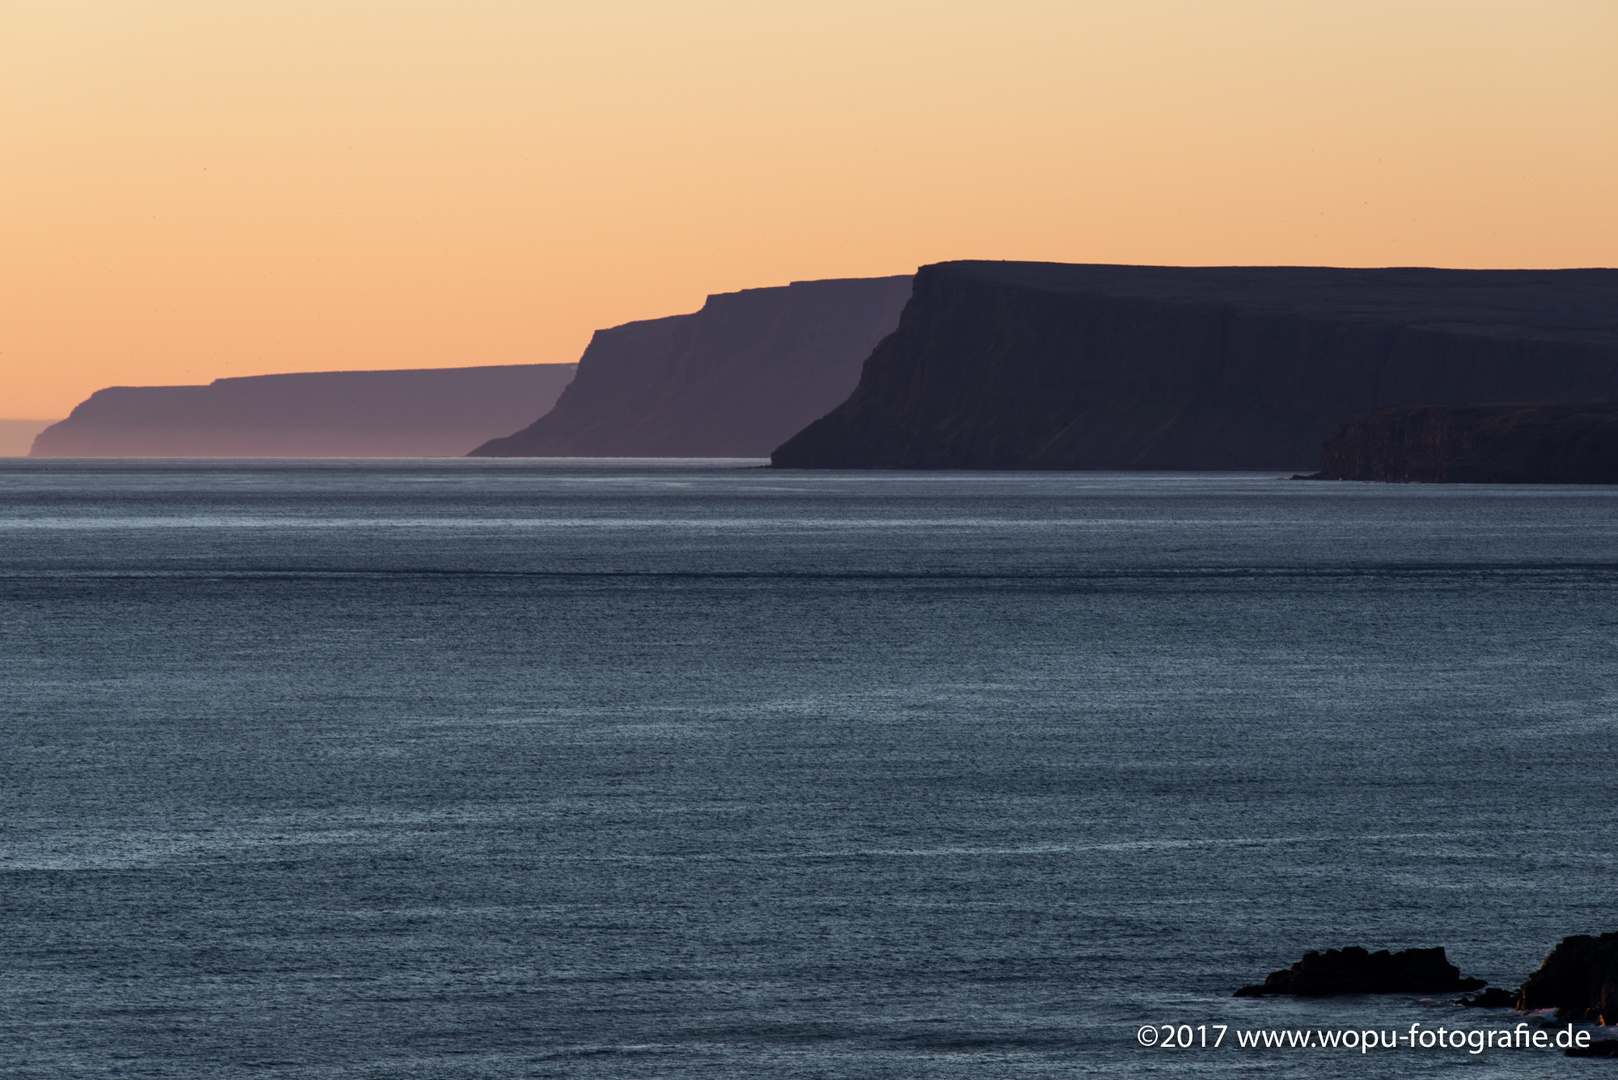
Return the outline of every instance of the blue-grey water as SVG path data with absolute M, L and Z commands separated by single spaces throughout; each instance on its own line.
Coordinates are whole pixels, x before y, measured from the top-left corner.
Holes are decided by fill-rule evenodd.
M 23 460 L 0 464 L 0 1075 L 43 1077 L 1060 1077 L 1080 1075 L 1593 1076 L 1613 1064 L 1532 1051 L 1143 1049 L 1136 1030 L 1148 1023 L 1300 1028 L 1509 1027 L 1519 1017 L 1408 996 L 1307 1001 L 1229 997 L 1312 948 L 1445 946 L 1464 972 L 1514 987 L 1563 935 L 1618 929 L 1618 491 L 1597 488 L 1385 486 L 1283 482 L 1271 476 L 782 473 L 728 463 L 542 462 L 110 463 Z

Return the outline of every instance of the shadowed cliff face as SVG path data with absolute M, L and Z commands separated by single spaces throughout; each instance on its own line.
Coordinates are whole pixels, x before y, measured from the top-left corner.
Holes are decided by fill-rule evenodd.
M 1316 466 L 1322 440 L 1348 417 L 1390 404 L 1599 400 L 1618 392 L 1618 270 L 1462 271 L 1425 269 L 1181 268 L 1009 263 L 947 263 L 921 268 L 897 331 L 873 351 L 850 398 L 777 449 L 771 461 L 789 467 L 1228 469 L 1304 469 Z
M 485 439 L 554 402 L 573 375 L 575 364 L 350 372 L 305 373 L 221 379 L 205 386 L 117 387 L 97 391 L 64 420 L 39 433 L 30 456 L 159 457 L 360 457 L 461 456 Z
M 1514 483 L 1618 483 L 1618 404 L 1596 404 L 1391 407 L 1348 420 L 1323 443 L 1320 478 L 1383 481 Z
M 596 332 L 579 365 L 578 376 L 549 413 L 518 433 L 481 445 L 472 456 L 765 456 L 782 440 L 844 399 L 858 382 L 861 363 L 879 339 L 892 330 L 910 292 L 910 276 L 886 278 L 813 281 L 711 296 L 697 313 L 631 323 Z

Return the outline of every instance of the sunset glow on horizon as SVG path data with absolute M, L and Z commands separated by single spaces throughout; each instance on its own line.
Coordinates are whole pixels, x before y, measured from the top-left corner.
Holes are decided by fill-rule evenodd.
M 292 2 L 219 5 L 190 0 L 18 0 L 0 9 L 0 417 L 58 418 L 100 386 L 186 383 L 277 372 L 575 361 L 594 328 L 697 309 L 706 294 L 805 279 L 907 273 L 922 263 L 961 258 L 1181 264 L 1288 264 L 1552 267 L 1618 265 L 1618 6 L 1607 0 L 1304 3 L 1267 0 L 742 3 Z

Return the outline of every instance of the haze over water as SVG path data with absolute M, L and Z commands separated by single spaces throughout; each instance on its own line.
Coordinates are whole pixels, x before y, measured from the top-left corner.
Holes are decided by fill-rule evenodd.
M 1587 1076 L 1602 1065 L 1536 1052 L 1143 1050 L 1135 1031 L 1149 1022 L 1311 1028 L 1508 1027 L 1517 1017 L 1416 999 L 1232 1000 L 1230 992 L 1314 948 L 1444 946 L 1463 972 L 1514 987 L 1563 935 L 1614 930 L 1618 651 L 1618 490 L 1283 483 L 1270 476 L 786 473 L 715 462 L 71 463 L 0 461 L 0 1073 L 21 1077 L 1043 1077 L 1136 1074 Z

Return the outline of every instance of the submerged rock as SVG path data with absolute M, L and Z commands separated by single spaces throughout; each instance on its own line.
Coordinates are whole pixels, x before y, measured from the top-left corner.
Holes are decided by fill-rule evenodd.
M 1522 1011 L 1556 1008 L 1560 1019 L 1592 1021 L 1606 1025 L 1618 1024 L 1618 931 L 1599 936 L 1577 935 L 1564 938 L 1545 959 L 1540 967 L 1523 983 L 1516 1005 Z
M 1459 999 L 1458 1004 L 1468 1007 L 1487 1008 L 1511 1008 L 1515 1006 L 1517 999 L 1517 992 L 1509 991 L 1496 987 L 1489 987 L 1474 995 Z
M 1324 997 L 1350 994 L 1466 992 L 1485 987 L 1485 980 L 1461 977 L 1458 967 L 1448 962 L 1443 948 L 1407 949 L 1394 954 L 1384 949 L 1373 953 L 1361 947 L 1306 953 L 1301 960 L 1288 969 L 1272 972 L 1262 984 L 1241 987 L 1233 996 L 1246 997 L 1277 995 Z
M 1618 1039 L 1601 1039 L 1592 1042 L 1586 1046 L 1570 1048 L 1564 1051 L 1565 1056 L 1584 1058 L 1618 1058 Z

